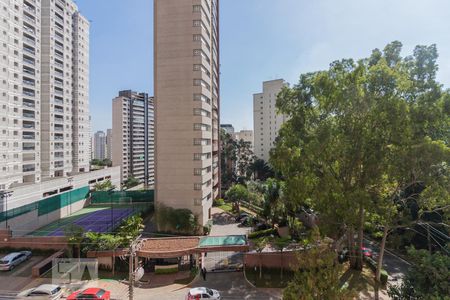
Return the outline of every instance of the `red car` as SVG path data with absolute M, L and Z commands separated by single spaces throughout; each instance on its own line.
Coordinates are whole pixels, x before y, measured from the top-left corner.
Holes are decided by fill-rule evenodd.
M 99 288 L 89 288 L 82 291 L 77 291 L 71 294 L 67 299 L 70 300 L 88 300 L 86 299 L 95 300 L 93 299 L 100 300 L 110 300 L 110 292 Z
M 371 258 L 373 257 L 373 254 L 372 249 L 364 247 L 361 248 L 363 255 L 363 256 Z

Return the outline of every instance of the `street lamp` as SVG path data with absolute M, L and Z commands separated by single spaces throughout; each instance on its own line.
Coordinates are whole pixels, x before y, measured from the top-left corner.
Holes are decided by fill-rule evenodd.
M 111 218 L 111 233 L 113 229 L 113 201 L 112 196 L 114 189 L 115 188 L 110 188 L 107 192 L 110 197 L 110 203 L 111 209 L 110 207 L 111 214 L 110 212 Z
M 71 214 L 71 190 L 69 190 L 69 195 L 68 193 L 69 197 L 69 217 Z M 67 180 L 69 185 L 72 185 L 73 181 L 73 177 L 68 177 Z
M 13 191 L 5 190 L 1 191 L 0 192 L 0 196 L 4 202 L 5 204 L 5 228 L 8 229 L 8 205 L 7 207 L 8 202 L 8 198 L 12 195 Z

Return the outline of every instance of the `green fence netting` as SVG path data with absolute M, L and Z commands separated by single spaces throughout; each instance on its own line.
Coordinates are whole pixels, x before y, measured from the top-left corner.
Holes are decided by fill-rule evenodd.
M 104 191 L 95 191 L 91 193 L 91 204 L 103 204 L 112 203 L 121 204 L 144 203 L 154 203 L 154 190 L 146 190 L 144 191 L 114 191 L 110 192 Z
M 89 195 L 89 186 L 76 189 L 54 196 L 29 204 L 8 210 L 7 212 L 0 212 L 0 222 L 2 222 L 33 211 L 38 210 L 38 216 L 44 215 L 60 209 L 74 203 L 87 198 Z

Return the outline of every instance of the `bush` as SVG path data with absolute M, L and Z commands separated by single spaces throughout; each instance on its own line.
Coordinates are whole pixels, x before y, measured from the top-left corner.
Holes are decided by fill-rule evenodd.
M 180 233 L 188 235 L 194 235 L 198 234 L 201 229 L 198 224 L 198 217 L 191 212 L 190 210 L 186 209 L 176 209 L 162 205 L 157 207 L 156 214 L 156 223 L 159 231 L 170 233 Z
M 253 232 L 248 234 L 248 238 L 250 239 L 254 239 L 266 236 L 275 235 L 277 235 L 277 229 L 273 228 L 270 228 L 270 229 L 258 231 Z
M 179 271 L 177 267 L 173 267 L 175 268 L 159 269 L 155 269 L 155 274 L 158 275 L 170 274 L 177 273 Z
M 386 285 L 388 281 L 388 274 L 386 270 L 382 269 L 380 273 L 380 280 L 383 285 Z
M 217 199 L 214 199 L 213 204 L 215 206 L 221 206 L 225 204 L 225 201 L 221 198 Z

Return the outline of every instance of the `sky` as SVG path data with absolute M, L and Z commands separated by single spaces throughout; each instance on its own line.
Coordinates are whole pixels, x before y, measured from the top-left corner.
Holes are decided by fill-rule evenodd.
M 382 49 L 390 41 L 399 40 L 404 44 L 403 55 L 410 55 L 416 45 L 437 44 L 440 57 L 438 61 L 439 66 L 438 79 L 446 88 L 450 88 L 450 1 L 445 0 L 221 0 L 220 10 L 221 100 L 221 124 L 232 123 L 236 130 L 253 128 L 252 94 L 261 92 L 263 81 L 282 78 L 294 85 L 302 73 L 326 69 L 332 61 L 344 58 L 361 58 L 369 56 L 374 47 Z M 93 132 L 111 127 L 112 100 L 120 90 L 131 89 L 153 95 L 153 0 L 76 0 L 80 10 L 91 22 L 90 43 L 90 102 Z

